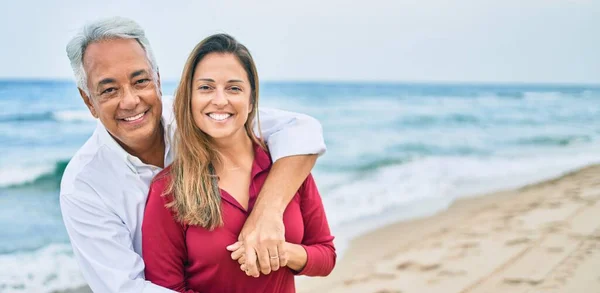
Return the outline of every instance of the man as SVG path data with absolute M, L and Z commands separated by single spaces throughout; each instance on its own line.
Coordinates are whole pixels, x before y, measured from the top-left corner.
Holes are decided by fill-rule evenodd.
M 151 48 L 142 28 L 133 21 L 122 18 L 112 18 L 89 24 L 68 43 L 67 52 L 74 72 L 81 97 L 93 116 L 99 120 L 97 128 L 90 138 L 72 159 L 65 171 L 61 184 L 60 200 L 63 217 L 75 254 L 87 282 L 94 292 L 171 292 L 143 280 L 144 265 L 141 256 L 141 226 L 149 185 L 153 177 L 172 161 L 173 155 L 172 137 L 174 126 L 170 101 L 161 99 L 160 76 Z M 314 165 L 317 155 L 325 151 L 320 124 L 310 117 L 276 110 L 261 110 L 261 127 L 275 163 L 254 207 L 239 237 L 246 252 L 247 263 L 252 264 L 247 273 L 258 278 L 257 262 L 262 274 L 286 265 L 286 256 L 282 246 L 284 240 L 283 211 Z

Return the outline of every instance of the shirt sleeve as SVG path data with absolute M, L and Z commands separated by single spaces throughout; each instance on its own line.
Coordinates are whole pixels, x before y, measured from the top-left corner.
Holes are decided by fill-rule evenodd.
M 164 180 L 157 180 L 151 185 L 144 215 L 142 227 L 142 251 L 144 260 L 146 264 L 145 271 L 146 278 L 153 283 L 179 292 L 194 293 L 195 291 L 186 289 L 185 268 L 185 262 L 187 258 L 187 249 L 185 237 L 185 229 L 183 225 L 176 221 L 173 213 L 165 206 L 167 202 L 166 198 L 162 194 L 166 188 L 166 184 Z
M 135 252 L 128 228 L 124 224 L 118 215 L 106 206 L 91 186 L 80 180 L 75 180 L 73 193 L 60 195 L 60 204 L 63 218 L 73 249 L 74 255 L 78 262 L 83 275 L 93 292 L 122 293 L 167 293 L 173 291 L 157 286 L 143 279 L 144 264 L 140 255 Z
M 284 157 L 297 155 L 316 154 L 321 155 L 325 153 L 326 147 L 324 140 L 322 127 L 318 120 L 308 115 L 269 108 L 259 108 L 260 127 L 261 133 L 259 133 L 256 122 L 254 129 L 255 134 L 264 139 L 268 146 L 273 162 Z
M 297 274 L 311 276 L 325 276 L 329 275 L 335 266 L 336 256 L 335 248 L 333 242 L 334 237 L 331 234 L 321 197 L 318 190 L 312 175 L 309 175 L 299 190 L 299 194 L 301 198 L 301 209 L 305 226 L 304 233 L 304 237 L 301 244 L 307 252 L 307 261 L 305 267 Z

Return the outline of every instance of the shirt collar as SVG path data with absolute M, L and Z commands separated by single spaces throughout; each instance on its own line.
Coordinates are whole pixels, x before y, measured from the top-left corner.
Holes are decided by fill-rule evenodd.
M 271 159 L 267 151 L 263 149 L 260 145 L 254 143 L 253 145 L 254 149 L 254 159 L 252 168 L 251 173 L 251 178 L 253 178 L 258 174 L 264 171 L 268 171 L 270 168 L 272 164 Z
M 128 162 L 128 157 L 130 154 L 125 151 L 111 135 L 99 119 L 98 118 L 96 131 L 98 132 L 99 136 L 100 143 L 119 155 L 120 158 Z

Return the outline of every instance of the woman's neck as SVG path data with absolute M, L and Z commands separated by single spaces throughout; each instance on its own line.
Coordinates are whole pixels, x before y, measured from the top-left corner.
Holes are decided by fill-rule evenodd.
M 236 135 L 236 137 L 225 138 L 216 140 L 213 141 L 219 154 L 220 161 L 215 163 L 215 168 L 217 172 L 225 170 L 232 170 L 242 168 L 247 168 L 251 167 L 254 157 L 253 141 L 248 136 L 245 131 L 241 131 L 243 135 Z

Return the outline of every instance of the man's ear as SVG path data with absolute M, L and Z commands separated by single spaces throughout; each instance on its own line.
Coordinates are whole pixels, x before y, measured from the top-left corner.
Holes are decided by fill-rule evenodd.
M 90 98 L 81 88 L 78 88 L 80 95 L 88 108 L 93 117 L 98 118 L 98 115 Z

